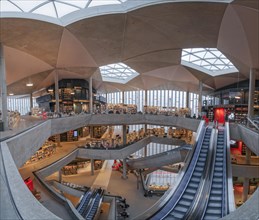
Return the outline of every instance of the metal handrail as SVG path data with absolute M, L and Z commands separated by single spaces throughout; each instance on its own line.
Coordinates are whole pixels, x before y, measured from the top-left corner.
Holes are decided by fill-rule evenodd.
M 187 164 L 181 168 L 179 174 L 178 173 L 178 178 L 175 185 L 165 192 L 163 196 L 151 207 L 148 210 L 132 219 L 137 220 L 148 219 L 150 218 L 162 209 L 169 201 L 181 183 L 181 182 L 184 177 L 186 172 L 195 152 L 196 148 L 198 144 L 198 141 L 195 141 L 195 143 L 192 151 L 189 151 L 189 152 L 185 159 L 185 162 L 183 163 Z M 200 123 L 196 133 L 197 133 L 197 135 L 196 140 L 199 140 L 203 138 L 205 129 L 205 122 L 202 120 Z
M 227 152 L 226 153 L 227 145 L 227 135 L 226 126 L 224 129 L 224 144 L 223 159 L 224 157 L 223 164 L 223 193 L 222 210 L 222 217 L 228 214 L 228 191 L 229 191 L 227 183 Z
M 216 148 L 217 134 L 216 129 L 212 129 L 211 140 L 209 150 L 205 167 L 207 167 L 206 171 L 203 175 L 204 179 L 203 179 L 201 187 L 199 187 L 198 192 L 198 194 L 196 198 L 193 206 L 185 218 L 190 220 L 195 219 L 203 219 L 204 214 L 206 209 L 202 210 L 203 207 L 206 207 L 209 200 L 209 196 L 202 199 L 201 196 L 207 195 L 211 194 L 209 192 L 211 188 L 213 175 L 214 172 L 210 172 L 214 166 L 214 165 L 216 158 Z
M 162 217 L 160 217 L 160 219 L 164 219 L 174 208 L 180 199 L 181 199 L 182 195 L 185 191 L 186 187 L 187 187 L 190 180 L 193 172 L 195 168 L 195 164 L 197 163 L 198 159 L 202 146 L 203 141 L 205 136 L 206 131 L 205 131 L 202 136 L 199 140 L 196 146 L 197 147 L 194 153 L 192 160 L 191 160 L 186 173 L 185 174 L 182 180 L 183 182 L 184 180 L 188 183 L 182 184 L 184 185 L 180 184 L 173 195 L 165 206 L 169 204 L 173 203 L 173 206 L 168 207 L 169 210 L 164 211 L 164 216 Z M 156 219 L 154 218 L 157 213 L 150 219 Z
M 225 125 L 227 137 L 226 139 L 227 143 L 227 173 L 228 197 L 228 213 L 234 212 L 236 208 L 235 206 L 235 202 L 234 193 L 232 189 L 233 189 L 233 185 L 232 170 L 231 158 L 230 147 L 230 134 L 229 129 L 229 125 L 228 121 Z
M 248 116 L 246 117 L 251 124 L 258 130 L 259 130 L 259 127 L 254 123 L 252 119 L 248 118 L 250 117 Z

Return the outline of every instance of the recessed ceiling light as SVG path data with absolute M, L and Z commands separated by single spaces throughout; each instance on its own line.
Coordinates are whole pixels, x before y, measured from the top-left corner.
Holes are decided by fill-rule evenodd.
M 33 83 L 27 83 L 26 86 L 28 87 L 32 87 L 33 85 Z

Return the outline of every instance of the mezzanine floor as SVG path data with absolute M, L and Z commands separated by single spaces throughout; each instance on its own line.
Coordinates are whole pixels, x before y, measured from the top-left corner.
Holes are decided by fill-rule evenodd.
M 90 187 L 96 184 L 96 180 L 99 178 L 98 184 L 101 185 L 100 181 L 103 181 L 103 185 L 107 185 L 107 194 L 121 196 L 126 198 L 130 206 L 128 210 L 130 214 L 130 218 L 136 216 L 144 211 L 154 204 L 160 197 L 155 196 L 151 197 L 144 197 L 144 193 L 140 184 L 137 190 L 137 177 L 133 174 L 129 173 L 128 177 L 129 178 L 125 180 L 121 178 L 122 174 L 118 171 L 111 171 L 110 175 L 101 176 L 101 171 L 95 171 L 93 177 L 91 174 L 90 168 L 90 164 L 86 169 L 81 171 L 80 173 L 76 175 L 64 176 L 61 178 L 65 181 L 73 183 Z M 57 148 L 57 152 L 50 157 L 43 160 L 26 165 L 19 169 L 21 175 L 23 179 L 30 177 L 34 180 L 34 185 L 37 190 L 41 192 L 41 197 L 40 202 L 47 208 L 58 216 L 65 220 L 70 218 L 64 207 L 59 203 L 53 200 L 53 198 L 44 187 L 40 185 L 33 175 L 32 172 L 46 166 L 63 157 L 75 149 L 79 142 L 70 142 L 68 143 L 62 143 L 62 148 Z M 46 179 L 57 179 L 59 174 L 55 173 Z M 107 163 L 107 169 L 111 170 L 111 163 Z

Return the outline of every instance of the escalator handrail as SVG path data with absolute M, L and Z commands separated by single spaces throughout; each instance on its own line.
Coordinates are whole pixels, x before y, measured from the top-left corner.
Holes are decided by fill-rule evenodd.
M 98 202 L 98 206 L 96 207 L 99 207 L 95 210 L 94 209 L 95 214 L 94 212 L 94 216 L 99 208 L 101 201 L 103 193 L 103 192 L 102 190 L 101 194 L 98 192 L 96 193 L 94 199 L 93 197 L 93 201 L 92 201 L 89 209 L 85 216 L 85 219 L 87 219 L 91 212 L 95 204 Z
M 223 161 L 223 192 L 222 209 L 222 217 L 223 217 L 228 214 L 228 201 L 227 203 L 228 198 L 228 194 L 227 179 L 227 157 L 226 150 L 227 140 L 226 127 L 224 130 L 224 142 Z
M 210 193 L 212 182 L 214 171 L 214 166 L 216 159 L 216 155 L 217 137 L 218 135 L 215 128 L 214 130 L 213 128 L 211 136 L 211 140 L 209 149 L 205 166 L 207 168 L 205 172 L 203 172 L 203 177 L 202 184 L 201 182 L 199 189 L 198 187 L 198 192 L 193 206 L 190 210 L 186 217 L 186 219 L 203 219 L 204 215 L 205 215 L 206 209 L 203 208 L 208 206 L 207 205 L 209 200 L 209 196 L 204 198 L 201 198 L 202 195 L 210 195 Z M 213 172 L 209 171 L 213 170 Z
M 234 211 L 235 211 L 236 207 L 235 206 L 235 202 L 234 193 L 232 189 L 233 189 L 232 166 L 231 161 L 230 144 L 230 133 L 229 124 L 227 121 L 225 124 L 226 134 L 227 134 L 226 138 L 227 154 L 226 152 L 227 160 L 227 186 L 228 190 L 227 194 L 228 198 L 227 201 L 228 205 L 228 214 Z
M 198 160 L 199 156 L 202 146 L 205 135 L 206 132 L 208 128 L 203 128 L 201 132 L 202 132 L 202 136 L 201 137 L 198 141 L 194 154 L 192 155 L 192 159 L 189 164 L 185 174 L 184 175 L 180 183 L 176 189 L 174 193 L 165 205 L 156 213 L 150 218 L 153 219 L 157 219 L 156 216 L 157 214 L 158 216 L 160 212 L 162 215 L 163 216 L 160 215 L 159 219 L 164 219 L 174 208 L 181 198 L 185 190 L 188 185 L 190 180 L 196 164 Z M 181 184 L 184 183 L 186 184 Z
M 184 166 L 180 169 L 176 183 L 166 191 L 162 197 L 152 206 L 143 213 L 133 218 L 135 220 L 139 220 L 148 219 L 150 218 L 160 211 L 168 202 L 180 184 L 192 159 L 194 153 L 196 148 L 195 146 L 197 146 L 198 142 L 197 140 L 202 139 L 200 138 L 204 135 L 203 133 L 205 130 L 205 124 L 204 120 L 201 120 L 198 128 L 196 134 L 197 134 L 194 145 L 191 151 L 189 151 L 186 157 L 184 162 L 185 166 Z

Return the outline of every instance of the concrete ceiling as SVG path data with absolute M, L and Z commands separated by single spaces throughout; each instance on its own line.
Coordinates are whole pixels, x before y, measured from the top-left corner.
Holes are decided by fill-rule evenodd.
M 92 74 L 94 78 L 94 86 L 101 91 L 113 91 L 143 89 L 177 89 L 193 91 L 197 91 L 199 80 L 203 81 L 207 89 L 216 89 L 233 83 L 238 80 L 249 78 L 249 68 L 259 68 L 259 33 L 259 19 L 258 0 L 236 0 L 231 3 L 181 2 L 158 4 L 145 7 L 125 13 L 121 13 L 97 16 L 77 21 L 64 27 L 55 24 L 37 20 L 17 18 L 0 18 L 0 42 L 4 44 L 6 64 L 8 91 L 17 94 L 25 94 L 48 86 L 54 83 L 54 74 L 58 71 L 59 79 L 68 78 L 88 79 Z M 239 76 L 237 73 L 214 77 L 190 68 L 181 65 L 181 48 L 193 48 L 195 47 L 217 48 L 228 57 L 231 61 L 240 71 Z M 97 67 L 117 62 L 122 62 L 139 72 L 139 76 L 124 84 L 103 82 Z M 34 86 L 29 88 L 25 85 L 28 80 L 33 81 Z

